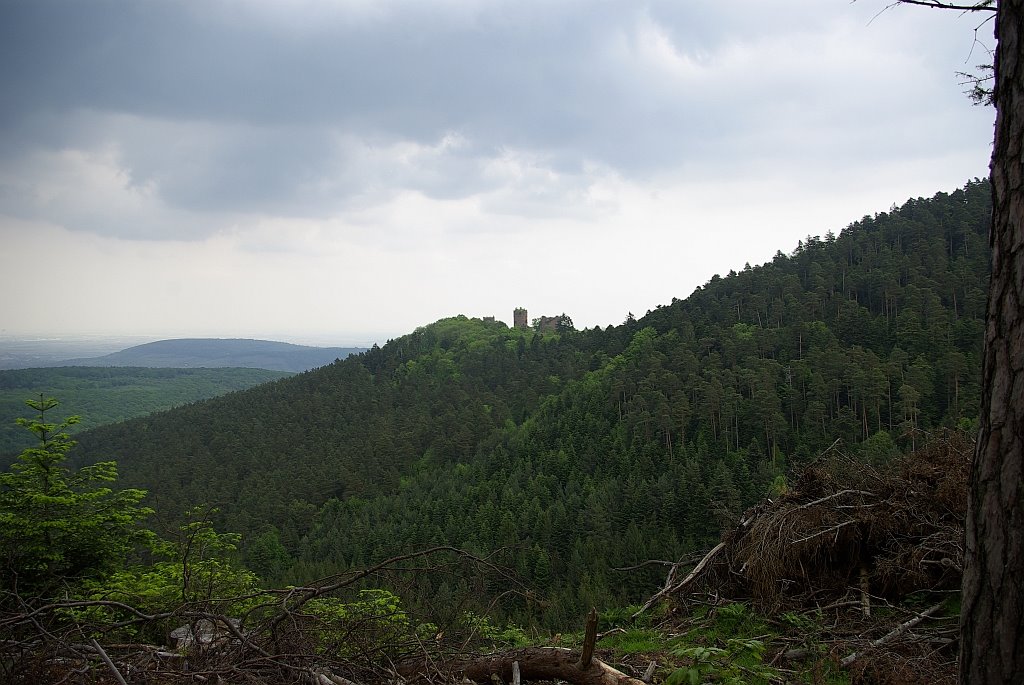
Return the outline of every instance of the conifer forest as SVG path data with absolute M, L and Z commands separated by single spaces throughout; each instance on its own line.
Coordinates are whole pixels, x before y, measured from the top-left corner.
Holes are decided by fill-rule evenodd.
M 581 629 L 588 610 L 598 609 L 604 644 L 621 658 L 660 650 L 626 646 L 626 637 L 649 639 L 652 625 L 695 607 L 658 593 L 707 557 L 720 541 L 749 540 L 742 526 L 766 506 L 789 506 L 787 520 L 826 500 L 851 509 L 891 506 L 905 518 L 932 505 L 893 505 L 916 488 L 938 488 L 906 455 L 928 454 L 936 474 L 960 473 L 936 455 L 940 444 L 966 455 L 978 421 L 991 209 L 990 182 L 974 179 L 958 190 L 909 201 L 778 252 L 770 262 L 717 275 L 691 294 L 611 327 L 575 330 L 567 318 L 556 333 L 456 315 L 332 364 L 215 398 L 67 435 L 73 402 L 33 399 L 21 424 L 31 442 L 0 482 L 0 552 L 3 556 L 3 677 L 13 682 L 41 682 L 67 658 L 98 681 L 157 682 L 183 672 L 175 657 L 152 658 L 130 678 L 107 644 L 165 644 L 171 625 L 243 615 L 229 638 L 246 646 L 247 621 L 268 631 L 237 673 L 212 662 L 194 673 L 226 681 L 295 682 L 317 677 L 315 663 L 282 656 L 305 650 L 335 668 L 326 677 L 369 681 L 383 673 L 379 656 L 402 644 L 395 661 L 453 639 L 462 649 L 521 648 Z M 681 682 L 784 682 L 793 677 L 771 667 L 756 631 L 796 634 L 828 616 L 787 611 L 769 625 L 755 615 L 757 594 L 748 583 L 736 603 L 699 609 L 706 630 L 732 635 L 727 647 L 699 635 L 709 653 L 674 644 L 675 664 L 659 675 Z M 908 593 L 945 591 L 950 579 L 900 590 L 907 575 L 835 558 L 832 565 L 895 601 Z M 955 549 L 897 564 L 892 568 L 963 563 Z M 846 535 L 854 519 L 826 519 L 805 539 Z M 821 648 L 817 682 L 846 682 Z M 859 519 L 858 550 L 883 526 L 881 519 Z M 785 577 L 769 577 L 771 601 L 782 602 Z M 937 525 L 960 506 L 951 502 L 928 520 Z M 36 649 L 56 634 L 62 649 Z M 862 668 L 856 682 L 879 682 Z

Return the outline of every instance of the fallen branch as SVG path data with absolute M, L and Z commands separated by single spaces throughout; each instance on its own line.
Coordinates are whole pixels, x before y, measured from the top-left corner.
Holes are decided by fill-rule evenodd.
M 645 604 L 633 614 L 632 618 L 636 618 L 664 596 L 678 592 L 692 582 L 714 557 L 726 546 L 726 542 L 721 542 L 709 552 L 705 556 L 683 580 L 677 584 L 672 586 L 667 586 L 647 600 Z
M 918 614 L 914 617 L 900 624 L 894 629 L 885 635 L 871 642 L 868 648 L 875 648 L 885 644 L 891 641 L 908 630 L 914 627 L 942 608 L 943 603 L 939 603 Z M 848 666 L 862 656 L 862 652 L 853 652 L 841 660 L 841 665 L 845 667 Z
M 695 579 L 713 558 L 726 546 L 726 542 L 721 542 L 712 549 L 682 581 L 674 587 L 673 591 L 677 591 L 683 588 Z
M 112 673 L 114 677 L 120 685 L 127 685 L 126 681 L 106 652 L 94 638 L 91 641 L 92 648 L 97 652 L 104 663 Z
M 844 489 L 796 507 L 793 511 L 804 509 L 806 509 L 847 494 L 859 494 L 867 496 L 875 496 L 874 493 L 868 491 L 852 489 Z
M 793 541 L 789 544 L 798 544 L 838 530 L 848 525 L 856 523 L 858 522 L 855 520 L 849 520 L 830 527 Z

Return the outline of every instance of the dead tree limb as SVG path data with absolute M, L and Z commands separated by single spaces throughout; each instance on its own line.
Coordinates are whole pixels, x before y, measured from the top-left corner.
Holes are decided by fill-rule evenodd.
M 916 615 L 912 618 L 900 624 L 894 629 L 885 635 L 871 642 L 869 648 L 876 648 L 891 641 L 928 618 L 942 608 L 943 603 L 938 603 Z M 853 652 L 841 660 L 841 665 L 845 667 L 850 665 L 863 655 L 861 652 Z
M 120 685 L 127 685 L 126 681 L 109 656 L 99 643 L 93 638 L 91 642 L 92 647 L 98 654 L 107 667 L 112 673 L 114 677 Z
M 847 494 L 859 494 L 867 496 L 875 496 L 874 493 L 868 491 L 852 489 L 846 489 L 827 495 L 801 505 L 795 508 L 794 511 L 809 508 L 825 502 L 829 500 L 834 499 Z
M 823 530 L 818 531 L 812 534 L 793 541 L 789 544 L 797 544 L 811 540 L 818 537 L 832 532 L 836 532 L 840 529 L 848 525 L 857 523 L 857 521 L 852 519 L 840 523 Z
M 718 544 L 709 552 L 704 557 L 684 579 L 676 585 L 667 586 L 654 595 L 639 609 L 633 615 L 634 619 L 649 608 L 664 596 L 675 593 L 684 588 L 698 576 L 708 564 L 727 544 L 723 541 Z

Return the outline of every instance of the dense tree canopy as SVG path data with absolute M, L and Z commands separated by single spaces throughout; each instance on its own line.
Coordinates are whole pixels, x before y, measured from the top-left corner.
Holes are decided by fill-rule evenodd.
M 297 582 L 432 544 L 451 544 L 482 553 L 505 548 L 504 560 L 539 590 L 537 602 L 502 607 L 516 618 L 558 623 L 575 619 L 586 605 L 637 601 L 663 580 L 657 566 L 626 573 L 616 570 L 649 558 L 672 559 L 709 542 L 747 506 L 783 481 L 790 468 L 808 462 L 838 439 L 864 460 L 880 462 L 939 427 L 972 427 L 978 417 L 980 352 L 989 253 L 985 239 L 991 208 L 988 182 L 974 180 L 961 189 L 908 203 L 857 221 L 837 235 L 808 236 L 791 254 L 711 280 L 689 297 L 605 329 L 544 333 L 463 317 L 443 320 L 333 365 L 259 388 L 84 434 L 76 458 L 87 464 L 98 455 L 118 454 L 127 483 L 151 490 L 158 509 L 208 503 L 222 507 L 220 526 L 244 533 L 243 551 L 269 580 Z M 470 577 L 437 588 L 426 580 L 419 591 L 432 598 L 472 587 Z
M 292 374 L 285 372 L 243 368 L 149 368 L 127 367 L 56 367 L 12 370 L 0 370 L 0 466 L 6 465 L 24 448 L 32 445 L 32 437 L 16 425 L 15 419 L 23 413 L 25 398 L 41 394 L 59 398 L 64 405 L 72 407 L 81 420 L 72 430 L 77 432 L 98 426 L 179 406 L 285 377 Z

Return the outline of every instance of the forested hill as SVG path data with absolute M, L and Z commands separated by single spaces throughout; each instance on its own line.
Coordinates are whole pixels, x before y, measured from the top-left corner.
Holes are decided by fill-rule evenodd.
M 0 371 L 0 464 L 5 465 L 22 450 L 32 445 L 34 436 L 15 423 L 17 417 L 25 416 L 27 399 L 38 399 L 40 395 L 60 398 L 61 403 L 82 420 L 72 428 L 74 432 L 159 411 L 243 389 L 288 376 L 287 372 L 239 368 L 202 368 L 198 369 L 113 367 L 49 367 Z
M 162 340 L 135 346 L 110 354 L 94 358 L 69 360 L 60 364 L 67 366 L 114 366 L 164 368 L 255 368 L 291 372 L 299 372 L 326 365 L 355 353 L 363 352 L 365 348 L 314 347 L 267 340 L 199 338 Z
M 433 543 L 448 543 L 483 553 L 505 548 L 504 562 L 517 569 L 538 592 L 536 602 L 505 601 L 501 608 L 514 618 L 558 624 L 576 620 L 585 606 L 623 604 L 648 596 L 663 580 L 661 567 L 616 571 L 647 559 L 673 559 L 709 542 L 746 507 L 781 481 L 790 466 L 807 462 L 838 439 L 864 460 L 882 461 L 939 426 L 970 425 L 978 411 L 981 333 L 988 260 L 989 186 L 977 180 L 964 188 L 864 218 L 835 236 L 811 237 L 767 264 L 714 278 L 691 295 L 616 327 L 543 335 L 464 317 L 442 320 L 358 356 L 277 383 L 82 435 L 78 459 L 117 458 L 127 484 L 147 486 L 161 511 L 203 502 L 222 506 L 223 527 L 245 533 L 247 562 L 271 582 L 295 582 Z M 438 602 L 462 594 L 476 581 L 471 577 L 441 582 L 426 577 L 416 591 Z

